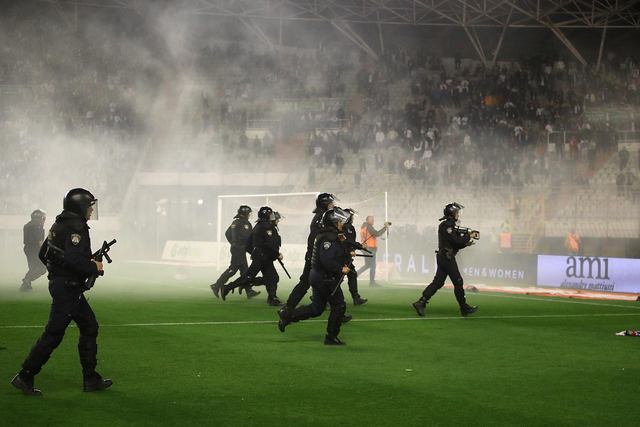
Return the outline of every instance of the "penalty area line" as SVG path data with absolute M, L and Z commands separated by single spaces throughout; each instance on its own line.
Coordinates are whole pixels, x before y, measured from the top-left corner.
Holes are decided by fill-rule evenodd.
M 507 315 L 467 317 L 457 316 L 421 317 L 391 318 L 372 318 L 354 319 L 350 322 L 388 322 L 411 321 L 461 320 L 499 320 L 503 319 L 566 318 L 603 317 L 613 317 L 640 316 L 640 313 L 589 313 L 587 314 L 556 314 L 534 315 Z M 214 321 L 192 322 L 166 322 L 144 323 L 108 324 L 101 325 L 101 327 L 152 327 L 175 326 L 208 326 L 231 325 L 245 325 L 276 324 L 277 320 L 247 320 L 245 321 Z M 43 325 L 0 325 L 0 329 L 12 329 L 43 328 Z M 303 321 L 303 323 L 324 323 L 327 319 L 311 319 Z M 76 325 L 70 325 L 72 328 Z

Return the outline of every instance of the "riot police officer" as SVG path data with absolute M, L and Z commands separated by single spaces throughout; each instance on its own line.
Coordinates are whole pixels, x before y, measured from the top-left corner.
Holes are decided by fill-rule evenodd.
M 359 295 L 358 289 L 357 272 L 352 262 L 349 266 L 349 272 L 347 276 L 349 290 L 353 300 L 353 305 L 364 305 L 368 300 L 363 298 Z M 353 222 L 355 214 L 355 210 L 348 208 L 344 210 L 350 216 L 344 225 L 343 232 L 346 240 L 351 243 L 347 245 L 352 247 L 356 245 L 357 235 Z
M 281 310 L 288 311 L 293 310 L 300 302 L 310 288 L 309 277 L 311 266 L 311 259 L 315 238 L 322 226 L 321 222 L 323 214 L 329 209 L 333 209 L 336 198 L 332 193 L 320 193 L 317 197 L 315 203 L 316 207 L 313 211 L 314 215 L 309 227 L 309 233 L 307 243 L 307 249 L 305 255 L 305 262 L 302 274 L 297 285 L 292 290 L 285 305 Z
M 438 249 L 436 257 L 437 267 L 434 279 L 424 290 L 420 299 L 412 304 L 419 316 L 425 316 L 426 305 L 432 296 L 444 285 L 446 277 L 449 276 L 453 284 L 455 297 L 459 305 L 462 316 L 466 316 L 473 313 L 477 310 L 478 306 L 471 306 L 466 303 L 465 292 L 463 286 L 463 281 L 455 257 L 458 251 L 473 244 L 472 239 L 479 239 L 478 231 L 462 229 L 457 226 L 462 205 L 454 202 L 445 206 L 438 230 Z
M 249 220 L 252 211 L 250 207 L 246 205 L 241 205 L 238 209 L 233 221 L 226 231 L 225 236 L 230 244 L 231 259 L 230 266 L 226 269 L 215 283 L 209 286 L 218 299 L 220 291 L 227 281 L 239 270 L 241 275 L 247 271 L 248 267 L 246 256 L 246 244 L 249 237 L 251 236 L 252 226 Z M 248 299 L 261 294 L 257 291 L 254 291 L 248 286 L 244 288 Z
M 281 332 L 291 323 L 319 316 L 323 313 L 328 302 L 330 306 L 330 313 L 327 325 L 327 333 L 324 341 L 325 345 L 345 345 L 338 337 L 346 307 L 343 293 L 340 286 L 345 276 L 349 273 L 352 255 L 340 241 L 339 234 L 348 220 L 349 214 L 337 206 L 324 212 L 321 222 L 322 226 L 315 238 L 311 258 L 311 267 L 309 278 L 313 293 L 311 304 L 297 308 L 291 311 L 280 310 L 278 327 Z
M 23 234 L 24 252 L 26 256 L 28 265 L 28 270 L 23 279 L 20 287 L 20 291 L 24 292 L 32 290 L 31 283 L 47 272 L 46 268 L 38 256 L 39 251 L 44 239 L 44 225 L 46 218 L 46 213 L 38 209 L 31 212 L 31 220 L 23 226 Z
M 258 212 L 258 219 L 256 225 L 253 229 L 248 243 L 246 249 L 251 255 L 252 262 L 247 271 L 234 281 L 224 286 L 221 293 L 222 299 L 226 301 L 226 296 L 234 289 L 240 287 L 245 287 L 251 285 L 265 285 L 268 294 L 267 303 L 272 306 L 279 306 L 282 304 L 276 294 L 279 277 L 272 262 L 279 260 L 284 258 L 280 252 L 281 242 L 281 238 L 279 234 L 277 225 L 281 217 L 279 213 L 273 211 L 269 206 L 263 206 Z M 262 277 L 255 277 L 260 272 L 262 272 Z
M 92 309 L 83 294 L 86 289 L 84 285 L 87 279 L 103 271 L 102 262 L 93 260 L 90 244 L 88 221 L 97 207 L 97 200 L 88 190 L 77 188 L 69 191 L 64 199 L 62 213 L 58 216 L 39 252 L 40 259 L 46 264 L 49 275 L 49 291 L 52 297 L 52 303 L 48 322 L 43 333 L 33 347 L 22 365 L 22 369 L 13 379 L 11 383 L 27 395 L 41 395 L 40 390 L 34 388 L 34 379 L 63 338 L 67 327 L 72 320 L 77 324 L 80 333 L 78 348 L 84 381 L 84 391 L 88 392 L 106 389 L 112 385 L 111 379 L 104 379 L 96 372 L 98 323 Z

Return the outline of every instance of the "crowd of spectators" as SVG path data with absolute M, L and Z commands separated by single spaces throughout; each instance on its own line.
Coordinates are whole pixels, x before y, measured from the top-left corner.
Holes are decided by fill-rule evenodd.
M 282 150 L 293 156 L 300 149 L 295 166 L 310 171 L 309 182 L 315 182 L 319 173 L 353 174 L 354 186 L 359 186 L 369 174 L 394 175 L 422 185 L 493 186 L 523 187 L 531 185 L 584 184 L 616 148 L 616 130 L 630 124 L 595 119 L 587 113 L 602 108 L 637 107 L 640 103 L 640 66 L 636 59 L 607 56 L 600 70 L 563 60 L 535 57 L 486 67 L 472 59 L 434 57 L 420 51 L 390 49 L 376 61 L 343 45 L 306 49 L 285 48 L 260 50 L 242 43 L 211 43 L 197 50 L 194 63 L 178 71 L 187 72 L 197 94 L 180 113 L 185 130 L 179 145 L 186 154 L 193 139 L 215 147 L 182 160 L 180 168 L 190 170 L 223 167 L 225 156 L 253 157 L 262 160 L 273 158 Z M 163 58 L 151 58 L 126 37 L 79 37 L 39 21 L 5 29 L 14 35 L 0 53 L 0 90 L 5 101 L 0 112 L 1 142 L 6 154 L 0 161 L 3 195 L 17 188 L 16 197 L 4 197 L 0 211 L 16 210 L 36 196 L 25 193 L 23 183 L 37 181 L 66 167 L 78 171 L 77 179 L 119 200 L 152 129 L 148 129 L 151 88 L 165 86 Z M 80 147 L 68 156 L 43 155 L 54 142 Z M 44 190 L 38 184 L 25 187 L 36 195 Z M 303 135 L 303 148 L 297 146 L 296 135 Z

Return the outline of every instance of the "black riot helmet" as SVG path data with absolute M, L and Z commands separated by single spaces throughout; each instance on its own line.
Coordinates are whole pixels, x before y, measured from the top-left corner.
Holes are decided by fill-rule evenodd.
M 252 211 L 252 210 L 249 206 L 245 205 L 242 205 L 238 208 L 236 216 L 233 217 L 235 218 L 248 218 Z
M 448 204 L 444 207 L 443 212 L 443 216 L 438 220 L 442 221 L 442 220 L 450 218 L 455 220 L 456 218 L 456 214 L 461 210 L 465 207 L 464 206 L 455 202 Z
M 46 212 L 43 211 L 39 209 L 35 209 L 30 215 L 32 220 L 44 221 L 46 218 Z
M 337 229 L 339 222 L 346 223 L 349 219 L 350 216 L 348 212 L 338 207 L 334 207 L 333 209 L 330 209 L 325 212 L 322 217 L 322 227 L 333 227 Z
M 272 221 L 276 220 L 276 216 L 274 212 L 271 208 L 267 206 L 264 206 L 259 209 L 258 214 L 258 219 L 261 220 L 267 220 Z
M 94 216 L 97 220 L 97 204 L 98 200 L 88 190 L 80 188 L 75 188 L 68 192 L 63 201 L 63 206 L 64 210 L 76 213 L 84 218 L 86 218 L 88 208 L 93 206 L 95 215 Z
M 357 212 L 353 209 L 351 208 L 347 208 L 343 210 L 349 215 L 349 218 L 347 222 L 352 224 L 353 222 L 354 217 Z
M 338 200 L 333 194 L 329 193 L 321 193 L 317 196 L 316 201 L 316 210 L 315 208 L 314 212 L 322 211 L 326 211 L 329 207 L 329 204 L 333 203 L 337 200 Z

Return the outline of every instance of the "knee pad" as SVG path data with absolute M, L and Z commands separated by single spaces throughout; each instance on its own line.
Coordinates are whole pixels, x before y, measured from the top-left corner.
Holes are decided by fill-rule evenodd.
M 80 339 L 84 338 L 83 337 L 91 339 L 95 339 L 98 335 L 99 327 L 98 322 L 94 320 L 93 322 L 80 329 Z
M 322 315 L 325 310 L 326 306 L 325 304 L 320 304 L 320 303 L 316 301 L 312 301 L 312 302 L 311 306 L 313 310 L 313 314 L 312 317 L 317 317 Z
M 455 288 L 456 287 L 462 287 L 464 282 L 462 277 L 460 276 L 459 276 L 455 278 L 452 278 L 452 282 Z

